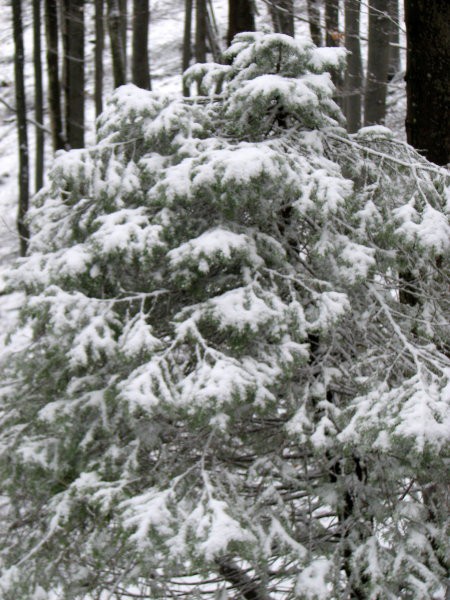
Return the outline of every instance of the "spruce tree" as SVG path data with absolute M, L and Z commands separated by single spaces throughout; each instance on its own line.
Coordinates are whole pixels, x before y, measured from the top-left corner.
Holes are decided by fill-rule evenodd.
M 448 274 L 449 270 L 448 177 L 383 127 L 369 127 L 352 136 L 345 133 L 329 73 L 345 61 L 345 50 L 323 48 L 280 34 L 243 33 L 236 36 L 222 64 L 197 64 L 186 71 L 185 84 L 200 90 L 203 95 L 176 99 L 129 85 L 116 90 L 100 119 L 96 146 L 60 154 L 32 209 L 30 250 L 8 277 L 9 288 L 26 292 L 21 328 L 12 334 L 10 351 L 3 359 L 0 462 L 2 491 L 10 506 L 2 532 L 0 588 L 4 599 L 48 598 L 52 589 L 63 598 L 127 598 L 129 593 L 148 598 L 227 598 L 227 592 L 256 600 L 275 598 L 324 599 L 343 598 L 424 599 L 442 593 L 448 544 L 445 503 L 436 503 L 432 517 L 424 498 L 435 482 L 447 478 L 450 373 Z M 421 299 L 413 306 L 401 301 L 402 285 Z M 398 273 L 411 272 L 407 282 Z

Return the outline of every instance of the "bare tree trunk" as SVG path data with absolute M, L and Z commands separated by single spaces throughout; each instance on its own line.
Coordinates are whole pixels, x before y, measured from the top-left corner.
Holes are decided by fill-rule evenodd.
M 150 71 L 148 49 L 149 25 L 149 19 L 150 15 L 149 8 L 149 0 L 134 0 L 133 9 L 133 42 L 132 65 L 132 82 L 139 87 L 149 90 L 151 89 Z
M 196 62 L 206 62 L 206 23 L 207 15 L 206 4 L 206 0 L 196 0 L 196 24 L 195 47 L 195 58 Z
M 407 100 L 406 133 L 408 141 L 429 160 L 439 165 L 447 166 L 450 162 L 450 144 L 449 111 L 450 83 L 448 75 L 448 66 L 450 62 L 450 3 L 446 0 L 405 0 L 405 17 L 407 44 L 406 86 Z M 445 482 L 436 481 L 432 483 L 428 481 L 421 484 L 423 503 L 428 511 L 428 522 L 437 533 L 443 525 L 437 508 L 448 502 L 448 487 Z M 448 553 L 442 552 L 442 547 L 436 535 L 430 527 L 429 540 L 434 551 L 434 555 L 441 567 L 442 576 L 442 586 L 445 590 L 445 599 L 450 600 L 450 581 L 448 577 L 450 570 L 450 562 Z M 413 306 L 422 302 L 415 292 L 414 282 L 418 275 L 408 271 L 398 274 L 402 284 L 400 291 L 400 301 Z M 435 259 L 437 268 L 442 261 L 442 256 L 438 255 Z
M 325 14 L 326 40 L 326 47 L 332 47 L 339 46 L 340 41 L 339 24 L 339 0 L 325 0 Z
M 228 26 L 227 41 L 229 45 L 236 34 L 245 31 L 255 31 L 254 9 L 252 0 L 229 0 L 229 13 Z
M 66 136 L 69 148 L 84 148 L 84 120 L 85 114 L 84 91 L 84 0 L 64 0 L 64 12 L 66 44 L 64 60 L 66 77 L 65 96 Z
M 61 103 L 61 89 L 59 77 L 58 33 L 58 17 L 57 0 L 45 0 L 45 19 L 46 45 L 47 49 L 46 54 L 48 85 L 49 112 L 52 134 L 52 143 L 54 151 L 65 148 L 65 143 L 63 129 Z
M 213 5 L 212 0 L 207 0 L 207 5 L 206 28 L 207 38 L 211 52 L 213 56 L 213 60 L 218 63 L 221 61 L 221 51 L 219 37 L 219 33 L 214 13 L 214 9 Z
M 96 117 L 103 111 L 103 60 L 104 38 L 104 0 L 95 0 L 95 93 L 95 101 Z
M 41 0 L 33 0 L 33 56 L 35 89 L 35 120 L 37 124 L 35 130 L 35 138 L 36 142 L 35 153 L 35 193 L 43 186 L 44 154 L 44 144 L 43 117 L 43 95 L 42 72 L 42 61 L 41 54 L 42 50 L 41 39 Z
M 399 7 L 399 0 L 389 0 L 390 35 L 389 44 L 390 42 L 389 54 L 388 80 L 391 80 L 395 75 L 401 71 L 400 46 L 399 48 L 400 42 Z
M 345 74 L 345 112 L 347 120 L 347 128 L 350 133 L 356 132 L 361 126 L 361 104 L 363 80 L 363 72 L 360 42 L 360 16 L 361 0 L 346 0 L 345 5 L 345 47 L 350 53 L 347 58 L 347 68 Z
M 120 9 L 118 0 L 108 0 L 108 24 L 110 39 L 113 65 L 114 87 L 118 87 L 126 83 L 125 58 L 123 43 L 123 38 L 121 32 L 121 22 Z
M 193 4 L 192 0 L 185 0 L 185 10 L 184 33 L 183 42 L 182 65 L 182 71 L 184 72 L 189 68 L 191 59 L 191 47 L 192 25 L 192 12 Z M 183 84 L 183 96 L 188 97 L 189 95 L 189 88 Z
M 283 33 L 294 37 L 294 9 L 293 0 L 271 0 L 269 6 L 273 24 L 275 32 Z
M 29 200 L 29 158 L 27 128 L 24 77 L 24 51 L 23 34 L 22 11 L 22 0 L 12 0 L 13 24 L 13 33 L 15 49 L 14 60 L 15 86 L 15 92 L 17 116 L 18 145 L 19 155 L 19 195 L 17 225 L 20 241 L 20 253 L 22 257 L 26 254 L 29 236 L 29 229 L 25 222 L 26 214 L 28 210 Z
M 336 47 L 340 46 L 341 34 L 339 30 L 339 0 L 325 0 L 325 16 L 326 38 L 325 42 L 327 47 Z M 332 74 L 332 80 L 336 87 L 336 95 L 334 99 L 341 108 L 343 108 L 342 90 L 343 86 L 342 74 L 336 70 Z
M 318 0 L 308 0 L 307 4 L 308 12 L 309 27 L 310 31 L 311 38 L 314 44 L 319 47 L 323 45 L 323 39 L 320 20 L 321 22 L 320 8 Z
M 127 11 L 128 3 L 127 5 L 128 0 L 119 0 L 120 22 L 120 29 L 122 41 L 123 54 L 124 58 L 125 79 L 127 75 L 128 63 L 127 33 L 128 9 Z
M 431 161 L 440 165 L 447 165 L 450 161 L 450 144 L 449 111 L 450 83 L 448 69 L 450 62 L 450 2 L 446 0 L 405 0 L 405 19 L 407 34 L 407 70 L 406 74 L 407 104 L 406 128 L 408 141 Z
M 386 113 L 386 102 L 388 67 L 389 65 L 389 41 L 391 28 L 390 25 L 388 9 L 390 0 L 371 0 L 369 7 L 369 32 L 368 55 L 367 74 L 365 98 L 365 110 L 364 121 L 365 125 L 384 124 Z

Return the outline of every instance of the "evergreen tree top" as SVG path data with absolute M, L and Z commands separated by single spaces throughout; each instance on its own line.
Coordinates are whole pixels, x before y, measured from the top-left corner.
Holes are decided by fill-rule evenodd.
M 29 255 L 9 274 L 8 287 L 26 292 L 20 335 L 30 338 L 20 347 L 15 343 L 3 360 L 7 383 L 2 390 L 1 468 L 5 494 L 10 501 L 9 527 L 3 538 L 1 587 L 4 597 L 34 598 L 55 589 L 63 598 L 85 598 L 88 592 L 139 590 L 149 598 L 194 597 L 197 591 L 214 599 L 230 584 L 240 591 L 250 582 L 260 598 L 342 598 L 347 589 L 368 598 L 425 598 L 442 590 L 447 542 L 443 512 L 430 513 L 420 494 L 442 474 L 448 450 L 450 376 L 448 275 L 450 235 L 447 174 L 395 139 L 386 128 L 366 128 L 353 137 L 345 133 L 328 71 L 345 59 L 340 49 L 320 49 L 284 35 L 239 34 L 225 56 L 227 65 L 195 65 L 185 75 L 187 84 L 197 84 L 201 98 L 186 101 L 125 86 L 116 90 L 98 123 L 98 141 L 92 148 L 60 153 L 30 215 L 31 237 Z

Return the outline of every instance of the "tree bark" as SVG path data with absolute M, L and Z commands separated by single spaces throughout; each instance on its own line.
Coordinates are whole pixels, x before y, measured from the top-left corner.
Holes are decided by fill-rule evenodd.
M 104 0 L 95 0 L 95 93 L 95 102 L 96 116 L 99 116 L 103 109 L 103 61 L 104 39 Z
M 220 39 L 217 24 L 214 13 L 214 9 L 213 5 L 212 0 L 207 0 L 206 30 L 207 38 L 208 43 L 213 57 L 214 62 L 221 63 L 221 54 Z
M 399 0 L 389 0 L 390 35 L 389 38 L 389 57 L 388 78 L 389 82 L 395 75 L 401 71 L 400 45 L 399 6 Z
M 61 87 L 59 77 L 58 31 L 58 17 L 57 0 L 45 0 L 45 12 L 46 54 L 48 85 L 49 112 L 52 134 L 52 143 L 54 151 L 65 148 L 65 144 L 62 119 L 61 98 Z
M 127 7 L 127 0 L 119 0 L 120 22 L 120 31 L 122 42 L 124 61 L 125 79 L 127 75 L 128 64 L 127 31 L 128 14 Z
M 151 85 L 148 49 L 149 26 L 149 19 L 150 15 L 149 8 L 149 0 L 134 0 L 133 9 L 133 37 L 132 68 L 132 82 L 139 87 L 144 89 L 151 90 Z
M 184 72 L 189 68 L 191 59 L 191 53 L 192 19 L 192 12 L 193 4 L 192 0 L 185 0 L 185 11 L 184 32 L 183 41 L 182 64 L 182 71 Z M 188 87 L 183 84 L 183 96 L 187 97 L 190 95 Z
M 283 33 L 293 37 L 295 32 L 294 29 L 294 9 L 293 0 L 272 0 L 269 6 L 275 33 L 276 32 Z
M 255 31 L 255 24 L 253 3 L 252 0 L 229 0 L 229 13 L 228 26 L 227 41 L 229 45 L 236 34 L 241 32 L 250 31 Z
M 431 161 L 440 165 L 447 165 L 450 161 L 450 142 L 449 113 L 450 81 L 448 71 L 450 60 L 450 2 L 446 0 L 405 0 L 405 18 L 407 34 L 407 69 L 406 73 L 407 107 L 406 128 L 408 142 L 420 151 Z
M 339 46 L 340 41 L 339 24 L 339 0 L 326 0 L 325 5 L 325 16 L 326 38 L 326 47 L 334 47 Z
M 318 0 L 308 0 L 307 4 L 308 12 L 309 27 L 310 31 L 311 38 L 314 44 L 319 47 L 323 46 L 323 39 L 321 25 L 320 20 L 320 8 Z
M 206 4 L 206 0 L 196 0 L 196 24 L 195 47 L 195 58 L 196 62 L 202 63 L 206 62 L 206 23 L 207 15 Z
M 340 46 L 341 36 L 339 29 L 339 0 L 325 0 L 325 16 L 326 38 L 325 42 L 327 47 L 336 47 Z M 336 69 L 332 74 L 332 80 L 336 87 L 336 94 L 334 99 L 341 108 L 342 110 L 344 104 L 342 96 L 343 81 L 342 74 Z
M 65 64 L 65 100 L 66 134 L 67 143 L 70 148 L 84 148 L 84 122 L 85 114 L 84 89 L 84 0 L 64 0 L 64 12 L 66 44 L 64 60 Z
M 369 7 L 369 31 L 368 54 L 367 74 L 365 98 L 365 112 L 364 121 L 365 125 L 384 124 L 386 113 L 386 102 L 387 84 L 389 60 L 389 43 L 391 30 L 388 10 L 390 0 L 371 0 Z
M 19 193 L 17 226 L 20 242 L 20 255 L 25 256 L 29 237 L 29 230 L 25 220 L 26 214 L 28 210 L 29 200 L 29 157 L 26 112 L 25 90 L 24 79 L 24 48 L 23 37 L 22 4 L 21 0 L 12 0 L 13 22 L 13 33 L 15 49 L 14 60 L 15 86 L 15 93 L 17 116 L 18 146 L 19 154 Z
M 43 95 L 42 72 L 42 60 L 41 55 L 42 51 L 41 38 L 41 0 L 33 0 L 33 59 L 35 87 L 35 120 L 37 124 L 35 128 L 35 193 L 43 186 L 44 156 L 44 146 L 43 115 Z
M 360 41 L 360 16 L 361 0 L 346 0 L 345 5 L 345 47 L 350 53 L 347 57 L 347 68 L 345 74 L 345 102 L 344 104 L 348 131 L 352 133 L 356 132 L 361 126 L 361 105 L 363 78 L 363 72 Z
M 121 22 L 120 9 L 118 0 L 108 0 L 108 25 L 110 38 L 112 57 L 114 83 L 114 87 L 118 87 L 126 83 L 125 57 L 123 43 L 123 38 L 121 32 Z

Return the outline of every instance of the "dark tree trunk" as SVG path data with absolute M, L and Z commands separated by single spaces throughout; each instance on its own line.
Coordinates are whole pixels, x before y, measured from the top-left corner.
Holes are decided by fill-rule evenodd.
M 384 124 L 386 113 L 386 98 L 389 60 L 389 48 L 390 34 L 391 30 L 388 10 L 390 0 L 371 0 L 369 8 L 369 32 L 368 55 L 367 74 L 365 98 L 365 112 L 364 121 L 365 125 Z
M 35 191 L 37 192 L 43 185 L 44 155 L 43 107 L 42 61 L 41 55 L 42 51 L 41 38 L 41 0 L 33 0 L 33 56 L 35 89 L 35 120 L 37 124 L 35 130 L 36 145 L 35 150 Z
M 119 0 L 120 22 L 120 30 L 122 42 L 124 61 L 125 79 L 127 75 L 128 62 L 127 33 L 128 12 L 127 8 L 129 8 L 127 4 L 128 0 Z
M 211 52 L 213 56 L 213 60 L 218 63 L 221 62 L 221 52 L 219 32 L 218 29 L 214 13 L 214 9 L 213 5 L 212 0 L 207 0 L 206 30 L 207 35 L 207 39 Z
M 195 61 L 202 63 L 206 62 L 206 21 L 207 17 L 206 0 L 196 0 L 196 21 L 195 44 Z
M 293 0 L 272 0 L 269 6 L 275 33 L 276 32 L 283 33 L 294 37 L 294 9 Z
M 104 38 L 104 0 L 95 0 L 95 101 L 96 117 L 103 111 L 103 60 Z
M 326 40 L 326 47 L 334 47 L 339 46 L 340 42 L 339 23 L 339 0 L 325 0 L 325 14 Z
M 132 82 L 139 87 L 145 89 L 150 90 L 151 86 L 149 64 L 148 45 L 150 12 L 149 11 L 149 0 L 134 0 L 133 9 L 133 40 L 132 63 Z
M 399 0 L 389 0 L 390 35 L 389 44 L 390 42 L 389 54 L 388 80 L 391 80 L 395 75 L 401 71 L 400 44 L 399 4 Z
M 229 45 L 236 34 L 245 31 L 255 31 L 254 9 L 252 0 L 229 0 L 229 13 L 228 26 L 227 41 Z
M 361 126 L 361 105 L 363 78 L 363 72 L 360 42 L 360 16 L 361 0 L 346 0 L 345 5 L 345 47 L 350 53 L 347 57 L 347 67 L 345 75 L 345 112 L 347 120 L 347 128 L 350 133 L 356 132 Z
M 450 3 L 446 0 L 405 0 L 405 19 L 407 38 L 407 60 L 406 79 L 407 105 L 406 128 L 408 142 L 424 155 L 429 160 L 439 165 L 447 166 L 450 162 L 450 118 L 449 113 L 450 81 L 448 71 L 450 60 Z M 435 509 L 448 499 L 448 490 L 445 483 L 436 482 L 422 489 L 423 504 L 428 510 L 429 523 L 435 526 L 435 531 L 439 531 L 439 517 Z M 400 301 L 413 306 L 421 301 L 412 289 L 414 280 L 417 276 L 409 271 L 399 274 L 401 284 L 400 291 Z M 430 542 L 444 574 L 450 571 L 449 555 L 441 552 L 441 544 L 434 534 L 430 533 Z M 450 583 L 445 574 L 442 582 L 446 600 L 450 600 Z M 435 260 L 437 267 L 443 257 L 437 256 Z
M 61 87 L 59 77 L 58 33 L 58 15 L 57 0 L 45 0 L 45 18 L 46 46 L 47 48 L 46 55 L 48 82 L 48 90 L 49 112 L 52 134 L 52 143 L 54 151 L 65 148 L 65 143 L 63 129 L 61 103 Z
M 19 196 L 17 225 L 20 241 L 20 253 L 23 257 L 26 253 L 28 243 L 29 233 L 28 227 L 25 222 L 26 214 L 28 210 L 29 198 L 29 162 L 25 96 L 24 75 L 24 51 L 23 34 L 22 11 L 22 0 L 12 0 L 13 20 L 13 33 L 15 49 L 14 60 L 15 86 L 15 93 L 17 117 L 18 144 L 19 156 Z
M 407 34 L 407 70 L 406 74 L 407 104 L 406 128 L 408 142 L 420 151 L 431 161 L 442 166 L 450 163 L 450 119 L 449 115 L 450 81 L 449 75 L 450 53 L 450 2 L 446 0 L 405 0 L 405 18 Z
M 325 7 L 326 45 L 328 47 L 336 47 L 340 46 L 341 36 L 339 29 L 339 0 L 325 0 Z M 343 80 L 342 75 L 339 71 L 332 72 L 332 80 L 336 87 L 336 95 L 334 99 L 342 109 L 343 107 L 343 100 L 342 96 Z
M 110 39 L 113 67 L 114 87 L 118 87 L 126 83 L 125 57 L 123 43 L 123 39 L 121 31 L 121 17 L 119 4 L 118 0 L 108 0 L 108 24 Z
M 311 38 L 314 44 L 318 47 L 323 46 L 323 39 L 321 25 L 320 20 L 321 22 L 320 8 L 318 0 L 308 0 L 307 6 L 308 8 L 308 14 L 309 26 Z
M 64 30 L 66 42 L 65 53 L 65 100 L 66 134 L 67 143 L 70 148 L 84 148 L 84 114 L 85 110 L 84 95 L 84 0 L 64 0 L 64 13 L 65 25 Z
M 192 20 L 192 12 L 193 4 L 192 0 L 185 0 L 185 10 L 184 33 L 183 41 L 182 64 L 182 71 L 184 72 L 189 68 L 191 59 L 191 54 Z M 183 94 L 185 97 L 189 96 L 189 88 L 183 84 Z

